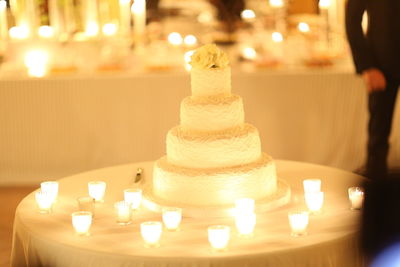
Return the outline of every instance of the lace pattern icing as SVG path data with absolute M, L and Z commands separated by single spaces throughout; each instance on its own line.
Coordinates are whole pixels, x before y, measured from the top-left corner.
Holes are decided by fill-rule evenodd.
M 191 82 L 192 96 L 196 97 L 199 96 L 209 96 L 221 94 L 231 94 L 231 75 L 230 66 L 222 69 L 217 68 L 215 69 L 201 69 L 193 68 L 191 71 Z

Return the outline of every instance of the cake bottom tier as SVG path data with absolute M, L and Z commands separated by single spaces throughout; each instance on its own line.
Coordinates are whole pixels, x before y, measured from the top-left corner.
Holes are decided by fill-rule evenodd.
M 163 157 L 155 163 L 153 174 L 152 189 L 152 193 L 156 198 L 167 201 L 178 206 L 185 205 L 197 206 L 201 207 L 233 204 L 236 199 L 246 197 L 256 199 L 262 199 L 274 194 L 277 190 L 277 182 L 275 164 L 271 157 L 263 153 L 262 157 L 256 162 L 235 167 L 212 169 L 195 169 L 176 166 L 168 163 L 166 157 Z

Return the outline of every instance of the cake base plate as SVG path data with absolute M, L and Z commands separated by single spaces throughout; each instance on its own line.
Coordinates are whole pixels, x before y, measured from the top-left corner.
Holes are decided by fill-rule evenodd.
M 148 184 L 143 187 L 143 197 L 142 204 L 148 209 L 155 212 L 162 212 L 163 207 L 177 207 L 182 208 L 185 217 L 201 218 L 202 217 L 225 217 L 234 215 L 234 204 L 230 205 L 204 206 L 199 206 L 187 205 L 180 203 L 172 202 L 157 198 L 153 193 L 151 183 Z M 260 213 L 270 211 L 287 204 L 290 200 L 291 196 L 291 192 L 290 187 L 284 180 L 278 179 L 277 184 L 277 190 L 274 194 L 264 198 L 256 200 L 255 204 L 255 212 Z

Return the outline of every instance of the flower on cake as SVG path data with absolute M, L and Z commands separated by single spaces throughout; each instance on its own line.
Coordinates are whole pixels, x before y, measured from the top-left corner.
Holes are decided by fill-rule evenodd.
M 190 63 L 193 68 L 209 69 L 212 68 L 224 68 L 228 67 L 229 63 L 228 57 L 226 53 L 218 48 L 215 44 L 207 44 L 197 49 L 193 55 L 192 55 Z

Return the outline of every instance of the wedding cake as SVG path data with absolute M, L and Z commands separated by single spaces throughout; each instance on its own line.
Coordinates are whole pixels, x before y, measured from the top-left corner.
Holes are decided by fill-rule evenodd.
M 166 139 L 166 155 L 155 162 L 151 190 L 152 198 L 167 205 L 190 207 L 207 207 L 232 205 L 236 199 L 246 197 L 258 200 L 266 200 L 271 201 L 278 198 L 278 181 L 276 175 L 275 163 L 271 157 L 261 151 L 261 144 L 258 130 L 252 125 L 245 122 L 242 97 L 231 93 L 231 71 L 226 54 L 214 45 L 210 44 L 197 49 L 191 58 L 191 89 L 192 95 L 182 100 L 180 108 L 180 125 L 169 130 Z

